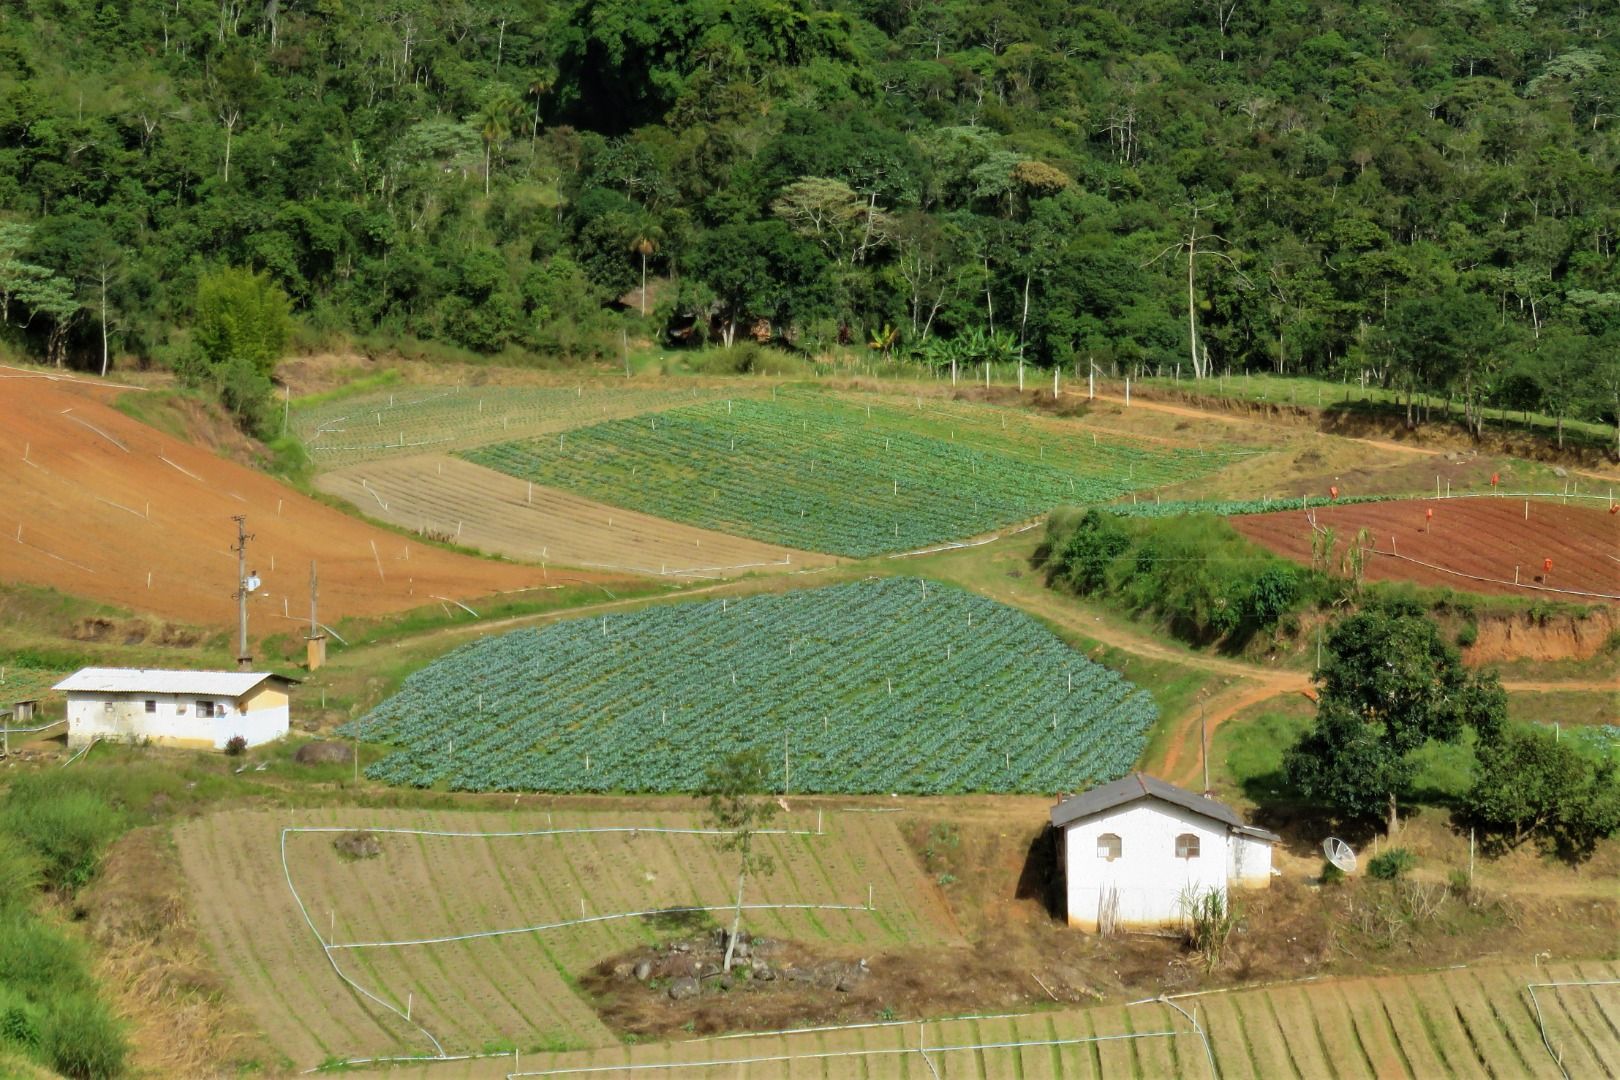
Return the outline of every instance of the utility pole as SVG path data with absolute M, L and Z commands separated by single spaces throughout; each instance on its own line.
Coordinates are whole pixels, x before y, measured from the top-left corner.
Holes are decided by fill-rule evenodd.
M 247 542 L 253 538 L 253 534 L 245 533 L 245 515 L 235 515 L 232 520 L 236 522 L 238 530 L 237 544 L 233 549 L 238 555 L 238 589 L 235 594 L 238 602 L 238 615 L 239 627 L 237 661 L 239 670 L 251 670 L 253 660 L 249 651 L 248 632 L 247 599 L 251 592 L 259 586 L 257 576 L 248 572 L 246 561 Z
M 310 624 L 307 639 L 307 669 L 312 672 L 324 666 L 326 658 L 326 639 L 321 630 L 317 614 L 318 587 L 317 564 L 312 559 L 310 569 Z
M 1208 748 L 1207 725 L 1204 699 L 1200 695 L 1201 753 L 1203 773 L 1203 789 L 1205 794 L 1209 794 L 1210 788 L 1208 758 Z

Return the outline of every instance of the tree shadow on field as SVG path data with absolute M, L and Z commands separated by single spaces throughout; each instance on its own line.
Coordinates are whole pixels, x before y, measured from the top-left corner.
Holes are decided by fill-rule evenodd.
M 654 929 L 666 934 L 691 935 L 702 933 L 716 925 L 709 912 L 684 908 L 669 908 L 660 910 L 641 916 L 643 922 Z

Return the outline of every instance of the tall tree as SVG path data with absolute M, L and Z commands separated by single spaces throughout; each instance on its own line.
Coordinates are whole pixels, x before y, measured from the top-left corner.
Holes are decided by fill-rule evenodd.
M 764 751 L 756 747 L 728 755 L 708 768 L 704 785 L 697 795 L 706 800 L 705 825 L 719 834 L 715 837 L 716 848 L 737 858 L 737 887 L 733 921 L 727 940 L 723 968 L 728 974 L 731 968 L 741 922 L 747 879 L 774 873 L 774 860 L 756 848 L 757 835 L 774 820 L 778 807 L 774 799 L 764 794 L 766 763 Z
M 1495 738 L 1505 718 L 1506 699 L 1494 672 L 1470 674 L 1431 618 L 1412 610 L 1372 608 L 1340 621 L 1328 636 L 1324 663 L 1316 675 L 1319 703 L 1315 725 L 1285 756 L 1285 773 L 1304 795 L 1354 818 L 1384 814 L 1389 835 L 1398 831 L 1398 804 L 1408 793 L 1413 773 L 1411 753 L 1430 741 L 1455 742 L 1470 725 L 1484 738 Z

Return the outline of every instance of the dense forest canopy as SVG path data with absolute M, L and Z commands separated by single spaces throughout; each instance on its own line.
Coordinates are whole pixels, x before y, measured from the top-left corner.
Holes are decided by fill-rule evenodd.
M 649 334 L 764 336 L 809 352 L 844 343 L 948 363 L 1020 355 L 1032 364 L 1181 365 L 1184 376 L 1248 369 L 1344 376 L 1497 404 L 1612 420 L 1620 390 L 1620 184 L 1620 7 L 1578 0 L 576 0 L 10 0 L 0 12 L 0 305 L 13 344 L 53 361 L 98 368 L 107 349 L 172 364 L 189 344 L 202 277 L 231 267 L 285 291 L 306 334 L 410 337 L 490 353 L 513 349 L 589 357 L 613 348 L 621 321 Z

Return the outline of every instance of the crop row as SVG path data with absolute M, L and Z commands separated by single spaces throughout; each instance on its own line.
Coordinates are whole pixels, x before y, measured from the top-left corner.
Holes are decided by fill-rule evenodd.
M 610 418 L 634 415 L 712 398 L 718 391 L 696 388 L 684 390 L 580 387 L 418 387 L 360 395 L 296 410 L 292 416 L 294 429 L 320 469 L 330 469 L 397 455 L 450 450 L 584 426 Z
M 766 788 L 807 792 L 1055 792 L 1117 777 L 1132 767 L 1158 711 L 1146 692 L 1076 653 L 1028 615 L 973 594 L 912 579 L 882 579 L 744 600 L 658 606 L 629 614 L 573 620 L 487 639 L 465 646 L 409 677 L 397 694 L 343 730 L 368 740 L 393 743 L 399 751 L 372 766 L 368 774 L 386 782 L 467 790 L 678 792 L 697 788 L 709 766 L 730 752 L 757 745 L 768 752 Z
M 1102 441 L 1080 430 L 1031 435 L 1027 428 L 1000 438 L 994 430 L 957 433 L 955 421 L 888 408 L 865 408 L 814 393 L 772 399 L 715 401 L 646 416 L 610 421 L 552 438 L 505 442 L 464 452 L 465 459 L 530 481 L 571 490 L 607 503 L 719 531 L 809 550 L 859 557 L 961 539 L 1039 515 L 1060 502 L 1105 503 L 1137 490 L 1189 479 L 1220 467 L 1231 459 L 1231 452 L 1171 449 L 1122 440 Z

